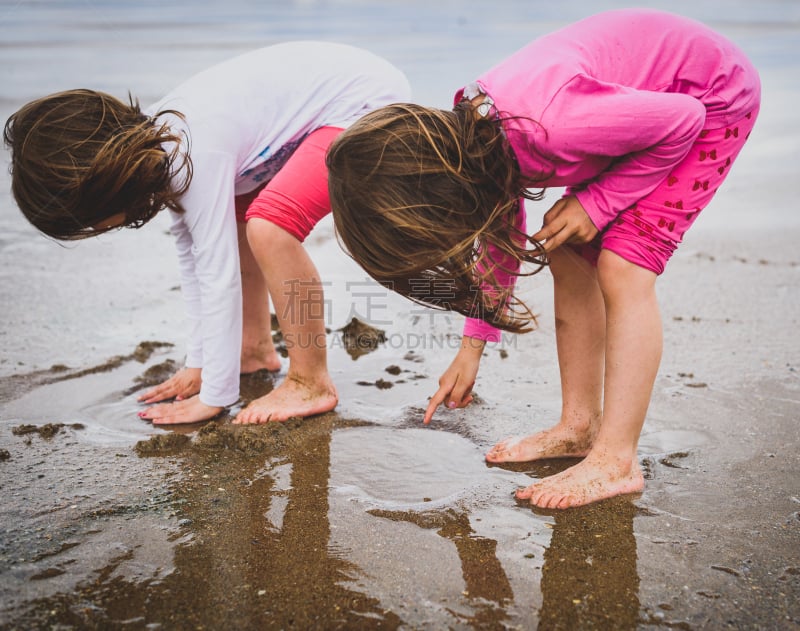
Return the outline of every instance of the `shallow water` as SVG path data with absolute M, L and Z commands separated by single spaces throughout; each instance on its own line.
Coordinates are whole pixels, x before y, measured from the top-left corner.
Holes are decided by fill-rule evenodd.
M 396 510 L 418 510 L 444 506 L 454 503 L 466 496 L 474 496 L 482 484 L 486 486 L 489 470 L 483 465 L 480 451 L 473 442 L 456 434 L 423 429 L 398 429 L 369 427 L 337 432 L 332 440 L 333 468 L 342 475 L 332 477 L 331 486 L 333 492 L 348 499 L 361 502 L 374 508 Z M 513 484 L 513 480 L 505 478 L 506 485 Z
M 439 412 L 430 428 L 420 425 L 421 413 L 458 344 L 459 318 L 423 310 L 377 288 L 337 248 L 329 220 L 318 226 L 307 245 L 326 282 L 331 369 L 342 400 L 335 414 L 262 428 L 232 428 L 226 421 L 180 428 L 185 445 L 145 442 L 172 434 L 135 417 L 143 378 L 182 360 L 183 319 L 172 243 L 162 222 L 63 248 L 41 237 L 25 224 L 0 180 L 0 406 L 0 628 L 441 628 L 792 629 L 800 625 L 800 500 L 798 444 L 798 222 L 793 189 L 800 148 L 792 107 L 800 91 L 800 5 L 792 1 L 645 3 L 700 18 L 735 38 L 760 67 L 766 95 L 760 122 L 731 179 L 688 238 L 660 284 L 666 351 L 638 452 L 648 482 L 643 494 L 564 512 L 535 511 L 513 500 L 513 489 L 560 470 L 571 461 L 489 468 L 482 456 L 495 441 L 545 428 L 560 406 L 548 274 L 527 279 L 521 289 L 542 316 L 540 331 L 488 348 L 476 389 L 480 400 L 466 411 Z M 177 3 L 0 2 L 0 112 L 5 116 L 31 97 L 83 84 L 123 96 L 129 88 L 147 104 L 196 69 L 256 46 L 291 38 L 333 39 L 362 45 L 386 56 L 407 72 L 420 102 L 446 106 L 454 89 L 541 32 L 617 3 L 455 2 L 193 2 L 191 13 Z M 356 316 L 385 331 L 386 343 L 353 360 L 338 330 Z M 243 379 L 243 403 L 271 389 L 273 378 L 262 375 Z M 20 433 L 24 424 L 49 425 L 56 434 Z M 543 209 L 528 208 L 532 226 Z

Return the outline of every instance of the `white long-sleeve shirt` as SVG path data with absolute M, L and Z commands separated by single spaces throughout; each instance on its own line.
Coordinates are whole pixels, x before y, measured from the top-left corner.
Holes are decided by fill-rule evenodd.
M 309 133 L 323 126 L 347 127 L 364 114 L 384 105 L 410 100 L 410 87 L 404 74 L 387 61 L 364 50 L 340 44 L 317 42 L 289 42 L 252 51 L 200 72 L 145 110 L 150 117 L 163 110 L 174 109 L 185 118 L 167 114 L 159 118 L 185 139 L 180 148 L 191 156 L 193 174 L 190 186 L 181 200 L 185 213 L 172 213 L 172 232 L 176 240 L 184 298 L 190 323 L 186 367 L 202 367 L 201 402 L 211 406 L 228 406 L 238 401 L 242 323 L 242 302 L 234 196 L 250 192 L 273 177 L 302 139 Z

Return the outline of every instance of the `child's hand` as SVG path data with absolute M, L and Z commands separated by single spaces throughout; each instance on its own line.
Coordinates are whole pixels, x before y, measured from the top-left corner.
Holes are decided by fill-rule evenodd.
M 543 218 L 543 227 L 531 237 L 542 245 L 547 253 L 565 243 L 587 243 L 594 239 L 598 232 L 582 205 L 574 196 L 567 196 L 555 203 L 545 214 Z
M 207 405 L 201 402 L 199 396 L 195 396 L 171 403 L 157 405 L 146 409 L 139 413 L 139 417 L 151 421 L 155 424 L 182 424 L 199 422 L 210 419 L 220 414 L 225 408 Z
M 186 399 L 200 392 L 201 382 L 201 368 L 183 368 L 176 373 L 171 378 L 139 396 L 137 400 L 146 404 L 154 403 L 173 398 L 182 399 Z
M 423 420 L 424 424 L 429 424 L 434 413 L 440 404 L 446 402 L 447 407 L 451 409 L 466 407 L 473 399 L 471 392 L 475 382 L 485 342 L 474 338 L 464 337 L 459 352 L 454 360 L 439 380 L 439 388 L 430 401 Z

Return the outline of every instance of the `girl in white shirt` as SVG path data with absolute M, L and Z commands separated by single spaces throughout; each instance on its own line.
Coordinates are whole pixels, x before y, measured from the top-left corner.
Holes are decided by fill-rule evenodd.
M 330 209 L 324 158 L 329 143 L 345 128 L 372 109 L 411 98 L 406 76 L 386 61 L 363 50 L 339 44 L 316 42 L 290 42 L 253 51 L 200 72 L 143 112 L 135 101 L 126 104 L 109 95 L 89 90 L 75 90 L 54 94 L 27 104 L 7 120 L 4 137 L 12 153 L 12 188 L 17 204 L 34 226 L 56 239 L 82 239 L 119 227 L 140 227 L 165 207 L 171 215 L 190 327 L 185 368 L 139 398 L 150 406 L 138 415 L 159 424 L 190 423 L 212 418 L 239 400 L 239 373 L 281 368 L 271 337 L 269 300 L 270 296 L 290 354 L 287 378 L 269 394 L 254 401 L 237 416 L 235 422 L 253 423 L 321 413 L 335 408 L 338 398 L 327 369 L 322 286 L 316 269 L 301 242 Z

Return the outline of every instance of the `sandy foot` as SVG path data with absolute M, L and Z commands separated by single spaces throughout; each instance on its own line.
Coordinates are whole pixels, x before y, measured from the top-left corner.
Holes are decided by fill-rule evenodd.
M 334 409 L 338 402 L 338 396 L 335 388 L 329 378 L 325 379 L 323 383 L 307 383 L 295 377 L 287 376 L 286 380 L 268 394 L 253 401 L 243 410 L 238 414 L 232 423 L 239 424 L 249 424 L 285 421 L 293 417 L 305 417 L 330 411 Z
M 281 368 L 281 360 L 279 354 L 273 349 L 271 352 L 266 354 L 253 352 L 249 353 L 243 350 L 241 359 L 240 370 L 241 374 L 248 374 L 256 372 L 260 370 L 266 370 L 272 372 L 278 372 Z
M 637 460 L 627 465 L 617 461 L 608 462 L 599 457 L 591 456 L 564 471 L 517 491 L 516 498 L 523 500 L 528 499 L 531 504 L 541 508 L 566 508 L 580 506 L 618 495 L 641 492 L 644 487 L 644 479 Z
M 582 457 L 587 455 L 592 446 L 593 436 L 588 428 L 582 429 L 559 424 L 552 428 L 521 439 L 508 439 L 497 444 L 485 455 L 486 461 L 492 463 L 515 462 L 526 462 L 550 458 Z

